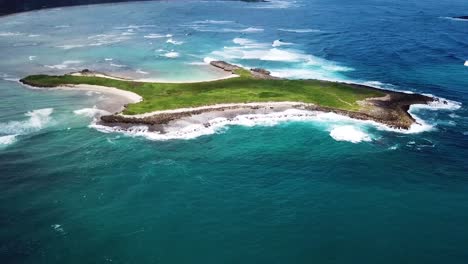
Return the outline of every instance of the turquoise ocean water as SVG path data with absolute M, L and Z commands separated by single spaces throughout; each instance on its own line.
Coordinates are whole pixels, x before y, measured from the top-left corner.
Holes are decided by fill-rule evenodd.
M 227 1 L 182 1 L 133 3 L 52 9 L 0 17 L 0 263 L 468 263 L 468 67 L 463 66 L 468 57 L 468 22 L 447 18 L 468 11 L 467 1 L 366 0 L 347 1 L 301 0 L 252 4 Z M 56 74 L 87 68 L 135 78 L 173 81 L 214 79 L 223 76 L 205 63 L 212 59 L 222 59 L 249 67 L 265 67 L 278 76 L 293 78 L 314 78 L 362 83 L 384 88 L 430 94 L 450 100 L 450 104 L 411 108 L 421 124 L 408 132 L 396 131 L 371 123 L 354 121 L 334 115 L 318 115 L 310 119 L 282 122 L 266 119 L 258 123 L 241 123 L 206 132 L 201 136 L 187 135 L 156 141 L 154 136 L 102 132 L 90 127 L 94 113 L 115 98 L 111 95 L 76 91 L 49 91 L 30 89 L 19 84 L 17 79 L 32 73 Z

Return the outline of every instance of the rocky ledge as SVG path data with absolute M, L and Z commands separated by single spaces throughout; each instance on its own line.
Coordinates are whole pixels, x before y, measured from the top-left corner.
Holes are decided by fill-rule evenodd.
M 261 68 L 254 68 L 249 70 L 253 78 L 257 79 L 272 80 L 277 80 L 282 79 L 277 77 L 271 76 L 271 72 Z M 231 64 L 224 61 L 211 61 L 210 64 L 215 67 L 222 69 L 225 71 L 230 72 L 235 75 L 237 70 L 247 70 L 243 68 L 236 65 Z

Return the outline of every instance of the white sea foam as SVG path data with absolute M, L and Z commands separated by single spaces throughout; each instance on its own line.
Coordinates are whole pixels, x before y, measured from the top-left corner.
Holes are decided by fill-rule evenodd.
M 190 26 L 192 29 L 203 32 L 209 32 L 228 33 L 236 33 L 234 32 L 241 33 L 255 33 L 262 32 L 265 30 L 262 28 L 257 27 L 237 28 L 224 28 L 214 27 L 210 27 L 199 25 L 193 25 L 195 26 Z
M 243 47 L 226 47 L 222 50 L 212 52 L 212 55 L 223 58 L 228 59 L 252 59 L 268 61 L 274 61 L 297 62 L 305 62 L 311 58 L 311 55 L 306 55 L 298 51 L 292 50 L 284 50 L 276 48 L 268 49 L 258 49 L 245 46 Z
M 16 135 L 9 135 L 5 136 L 0 136 L 0 147 L 6 146 L 14 143 L 15 141 L 16 143 Z
M 286 32 L 301 33 L 316 33 L 321 32 L 321 30 L 315 29 L 294 29 L 284 28 L 280 28 L 277 30 Z
M 96 35 L 90 36 L 87 38 L 93 42 L 89 43 L 88 42 L 88 46 L 100 46 L 118 43 L 124 41 L 131 39 L 131 38 L 132 37 L 119 34 L 100 34 Z
M 453 21 L 468 22 L 468 19 L 457 18 L 453 17 L 441 17 L 439 18 L 451 20 Z
M 78 60 L 65 60 L 67 61 L 63 61 L 61 64 L 51 65 L 45 65 L 45 67 L 53 69 L 57 69 L 61 70 L 69 68 L 70 65 L 74 65 L 82 63 L 82 61 Z
M 0 32 L 0 37 L 7 37 L 14 36 L 18 36 L 22 35 L 22 33 L 16 32 Z
M 167 36 L 160 34 L 147 34 L 149 35 L 145 35 L 144 38 L 151 39 L 163 38 Z
M 366 133 L 360 130 L 353 126 L 349 125 L 344 125 L 346 126 L 338 126 L 332 129 L 330 133 L 330 136 L 334 139 L 338 141 L 347 141 L 353 143 L 358 143 L 364 141 L 370 141 L 372 140 L 370 136 Z
M 38 34 L 29 34 L 28 37 L 32 38 L 41 36 Z
M 276 40 L 272 43 L 272 47 L 278 47 L 288 45 L 293 45 L 293 43 L 285 42 L 284 42 L 280 40 Z
M 54 224 L 50 226 L 57 232 L 63 234 L 64 232 L 64 231 L 63 227 L 59 224 Z
M 37 56 L 29 56 L 29 61 L 31 61 L 35 60 Z
M 184 43 L 183 41 L 177 41 L 171 38 L 170 38 L 165 42 L 176 45 L 180 45 Z
M 427 104 L 418 104 L 412 105 L 412 109 L 415 110 L 420 109 L 439 110 L 443 110 L 454 111 L 460 109 L 462 105 L 460 102 L 455 101 L 446 99 L 441 97 L 437 97 L 431 94 L 423 94 L 430 97 L 432 97 L 436 100 Z
M 0 79 L 2 79 L 6 81 L 17 82 L 21 79 L 20 78 L 14 77 L 8 74 L 3 73 L 1 74 L 0 75 Z
M 151 28 L 156 27 L 156 25 L 144 24 L 146 25 L 131 25 L 118 27 L 114 27 L 114 29 L 126 30 L 130 29 L 134 29 Z
M 117 132 L 125 134 L 129 136 L 139 136 L 152 140 L 191 139 L 224 131 L 230 126 L 245 126 L 249 127 L 258 126 L 273 126 L 285 122 L 314 122 L 319 124 L 330 132 L 330 136 L 336 140 L 356 143 L 364 141 L 371 141 L 373 137 L 366 132 L 367 128 L 371 127 L 378 130 L 409 134 L 418 133 L 431 130 L 434 128 L 424 123 L 420 124 L 416 124 L 407 130 L 391 128 L 385 125 L 369 120 L 357 120 L 346 116 L 330 113 L 294 109 L 290 109 L 285 111 L 266 114 L 251 114 L 239 115 L 233 118 L 228 119 L 223 117 L 214 118 L 202 123 L 192 123 L 180 126 L 168 126 L 165 130 L 166 133 L 162 133 L 149 131 L 148 126 L 135 126 L 130 128 L 112 127 L 104 126 L 93 123 L 90 126 L 102 132 L 108 133 Z
M 276 77 L 292 79 L 315 79 L 339 82 L 343 81 L 343 79 L 336 75 L 336 72 L 332 72 L 325 70 L 320 67 L 314 69 L 302 68 L 304 69 L 277 69 L 271 70 L 271 75 Z
M 61 48 L 67 50 L 77 48 L 81 48 L 87 46 L 83 44 L 66 44 L 64 45 L 60 45 L 55 47 Z
M 150 73 L 145 71 L 144 71 L 140 69 L 138 69 L 137 68 L 136 73 L 142 74 L 146 74 L 145 75 Z
M 164 57 L 171 58 L 176 58 L 180 56 L 181 55 L 177 52 L 176 52 L 170 51 L 172 52 L 168 52 L 163 55 Z
M 96 106 L 92 107 L 94 108 L 85 108 L 73 111 L 76 115 L 80 115 L 92 118 L 99 116 L 105 115 L 109 115 L 110 113 L 107 111 L 96 108 Z
M 123 68 L 127 66 L 126 65 L 113 63 L 110 63 L 110 66 L 119 68 Z
M 215 25 L 224 24 L 229 24 L 234 23 L 233 21 L 221 20 L 204 20 L 202 21 L 195 21 L 191 23 L 196 24 L 217 24 Z
M 38 131 L 46 126 L 52 120 L 51 115 L 54 109 L 50 108 L 46 108 L 44 109 L 40 109 L 31 111 L 26 113 L 25 116 L 30 117 L 26 120 L 20 121 L 11 121 L 4 123 L 0 123 L 0 134 L 15 135 L 20 135 L 27 134 Z
M 269 0 L 271 1 L 264 2 L 257 5 L 250 5 L 246 6 L 247 8 L 266 9 L 285 9 L 294 7 L 298 7 L 300 6 L 297 2 L 297 1 L 274 0 Z
M 468 60 L 466 60 L 464 64 L 464 66 L 467 66 L 468 68 Z
M 324 70 L 332 72 L 347 71 L 353 70 L 352 68 L 341 66 L 334 62 L 319 58 L 309 54 L 306 54 L 299 50 L 293 49 L 286 49 L 278 47 L 271 47 L 272 45 L 268 43 L 261 43 L 250 39 L 242 38 L 234 38 L 233 43 L 238 45 L 232 46 L 225 46 L 222 50 L 214 51 L 210 54 L 214 57 L 220 59 L 232 60 L 237 59 L 248 59 L 268 61 L 295 62 L 300 62 L 307 66 L 315 66 L 320 67 Z M 282 42 L 283 45 L 290 44 Z M 277 40 L 275 44 L 279 44 Z M 289 66 L 287 70 L 291 69 Z

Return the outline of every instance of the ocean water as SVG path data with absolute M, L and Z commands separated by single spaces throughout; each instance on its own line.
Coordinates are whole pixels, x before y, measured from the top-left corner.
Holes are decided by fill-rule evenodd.
M 468 66 L 468 22 L 448 18 L 468 9 L 467 1 L 371 0 L 299 0 L 252 4 L 228 1 L 178 1 L 129 3 L 52 9 L 0 17 L 0 263 L 468 263 Z M 248 67 L 265 67 L 278 76 L 293 78 L 313 78 L 362 83 L 384 88 L 429 94 L 450 100 L 450 104 L 411 108 L 411 112 L 421 123 L 408 131 L 393 130 L 371 122 L 362 122 L 331 114 L 314 114 L 303 118 L 291 112 L 288 118 L 260 115 L 254 123 L 243 119 L 195 134 L 188 132 L 166 137 L 145 133 L 105 133 L 92 126 L 93 115 L 117 98 L 111 95 L 76 91 L 49 91 L 24 87 L 16 81 L 22 77 L 34 73 L 57 74 L 87 68 L 140 79 L 175 81 L 199 81 L 221 77 L 222 73 L 209 67 L 206 62 L 212 59 L 222 59 Z

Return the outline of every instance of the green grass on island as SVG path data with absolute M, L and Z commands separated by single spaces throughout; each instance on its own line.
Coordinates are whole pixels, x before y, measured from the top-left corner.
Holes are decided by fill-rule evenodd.
M 315 104 L 319 106 L 352 111 L 357 111 L 360 107 L 357 102 L 366 98 L 384 96 L 384 91 L 341 83 L 315 80 L 273 80 L 253 79 L 249 71 L 241 69 L 235 72 L 241 77 L 195 83 L 154 83 L 127 81 L 98 77 L 77 76 L 67 75 L 60 76 L 40 75 L 32 75 L 25 78 L 21 81 L 32 86 L 45 87 L 54 87 L 69 84 L 85 84 L 112 87 L 136 93 L 142 97 L 144 101 L 133 104 L 129 104 L 123 113 L 128 115 L 145 113 L 153 111 L 174 109 L 190 107 L 195 107 L 225 103 L 272 102 L 291 101 Z

